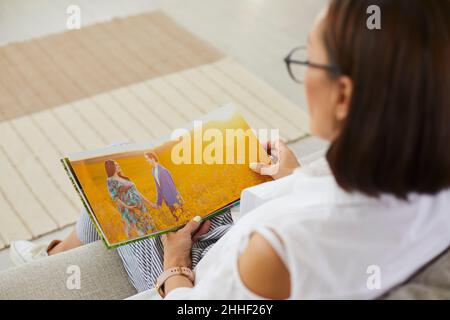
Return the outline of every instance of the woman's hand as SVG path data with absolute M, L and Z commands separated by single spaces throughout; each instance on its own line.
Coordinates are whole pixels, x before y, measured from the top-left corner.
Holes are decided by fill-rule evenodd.
M 271 164 L 257 163 L 250 163 L 250 168 L 254 171 L 262 175 L 268 175 L 275 179 L 279 179 L 289 175 L 297 168 L 300 166 L 296 156 L 288 146 L 283 142 L 278 140 L 274 142 L 267 142 L 265 146 L 266 150 L 269 155 L 271 160 Z
M 152 204 L 146 197 L 141 194 L 140 193 L 141 199 L 141 200 L 145 202 L 146 204 L 151 205 Z
M 146 202 L 151 208 L 156 209 L 157 209 L 157 205 L 154 203 L 148 200 Z
M 164 271 L 172 267 L 178 267 L 183 266 L 191 268 L 191 252 L 192 244 L 201 236 L 207 233 L 211 224 L 210 220 L 200 223 L 201 217 L 197 216 L 192 220 L 187 223 L 184 227 L 175 232 L 164 234 L 161 237 L 164 248 Z
M 141 199 L 146 203 L 152 208 L 154 209 L 158 209 L 158 206 L 154 203 L 149 200 L 141 194 Z
M 203 223 L 200 222 L 201 217 L 197 216 L 195 218 L 187 223 L 185 227 L 175 232 L 165 234 L 161 236 L 164 248 L 164 262 L 163 266 L 164 270 L 174 267 L 178 267 L 182 266 L 192 268 L 191 255 L 192 244 L 202 235 L 208 232 L 210 225 L 210 221 L 208 220 Z M 166 280 L 163 289 L 166 295 L 171 291 L 177 288 L 184 287 L 193 288 L 193 282 L 183 275 L 175 275 Z

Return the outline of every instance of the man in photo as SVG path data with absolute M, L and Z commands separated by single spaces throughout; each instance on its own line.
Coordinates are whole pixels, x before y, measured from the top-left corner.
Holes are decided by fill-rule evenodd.
M 147 162 L 151 165 L 152 169 L 152 173 L 155 183 L 157 191 L 157 198 L 156 205 L 154 205 L 155 208 L 160 209 L 163 201 L 170 210 L 176 221 L 178 221 L 178 218 L 176 214 L 177 210 L 182 211 L 184 202 L 182 198 L 175 185 L 174 181 L 170 172 L 164 167 L 160 164 L 156 153 L 152 152 L 147 152 L 144 156 Z

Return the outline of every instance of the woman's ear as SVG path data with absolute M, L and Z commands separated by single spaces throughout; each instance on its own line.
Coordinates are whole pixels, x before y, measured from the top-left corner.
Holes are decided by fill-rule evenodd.
M 336 119 L 339 121 L 342 121 L 346 119 L 348 114 L 352 98 L 353 88 L 353 83 L 350 77 L 346 76 L 340 76 L 337 81 L 337 102 L 335 112 Z

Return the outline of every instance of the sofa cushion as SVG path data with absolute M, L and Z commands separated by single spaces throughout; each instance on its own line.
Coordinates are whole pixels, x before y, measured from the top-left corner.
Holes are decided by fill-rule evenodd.
M 450 299 L 450 247 L 445 252 L 436 258 L 416 273 L 416 274 L 403 284 L 395 288 L 381 298 L 384 299 Z
M 115 249 L 107 250 L 101 240 L 90 244 L 21 266 L 0 272 L 0 299 L 109 299 L 122 299 L 135 294 L 136 291 L 129 281 L 120 258 Z M 76 271 L 79 276 L 79 282 L 72 281 Z

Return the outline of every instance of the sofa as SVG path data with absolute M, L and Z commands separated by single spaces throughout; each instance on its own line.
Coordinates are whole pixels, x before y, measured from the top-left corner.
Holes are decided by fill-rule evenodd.
M 0 299 L 123 299 L 135 294 L 136 291 L 129 281 L 126 272 L 118 255 L 115 250 L 107 250 L 101 240 L 87 245 L 25 265 L 9 269 L 0 273 Z M 450 299 L 450 248 L 423 268 L 407 281 L 384 295 L 380 299 Z M 72 266 L 77 266 L 80 277 L 79 288 L 66 285 L 74 271 Z

